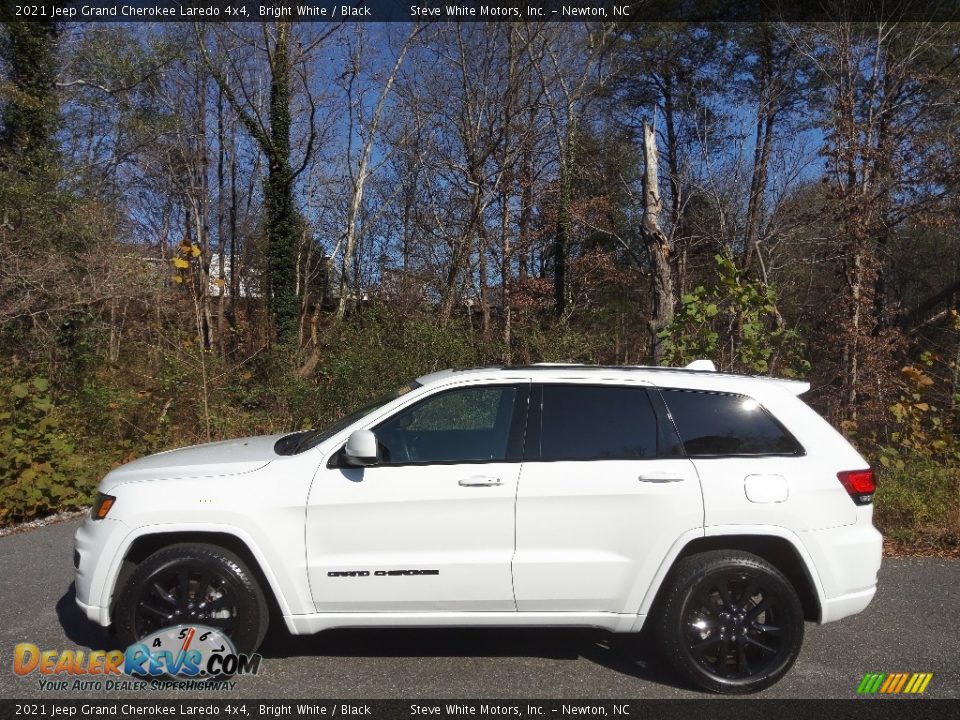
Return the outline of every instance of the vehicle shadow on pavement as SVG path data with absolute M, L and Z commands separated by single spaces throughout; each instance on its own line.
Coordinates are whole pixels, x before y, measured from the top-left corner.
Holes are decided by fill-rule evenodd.
M 75 585 L 71 583 L 65 594 L 58 601 L 55 608 L 57 617 L 66 637 L 73 643 L 94 650 L 106 650 L 117 649 L 117 642 L 106 629 L 88 620 L 77 605 L 75 601 Z
M 277 618 L 271 618 L 271 628 L 258 652 L 266 658 L 280 659 L 304 656 L 355 657 L 528 657 L 575 661 L 582 658 L 624 675 L 677 688 L 688 689 L 677 681 L 658 654 L 646 631 L 636 635 L 618 635 L 590 628 L 385 628 L 329 630 L 315 635 L 301 636 L 291 635 Z M 75 589 L 72 583 L 56 605 L 56 615 L 65 635 L 72 643 L 94 650 L 117 649 L 117 642 L 107 630 L 88 620 L 75 603 Z
M 530 657 L 572 661 L 583 658 L 603 667 L 628 676 L 686 690 L 690 689 L 679 683 L 657 652 L 647 632 L 636 635 L 617 635 L 600 630 L 585 628 L 393 628 L 328 630 L 313 636 L 295 636 L 274 624 L 258 651 L 266 658 L 288 658 L 300 656 L 365 657 Z

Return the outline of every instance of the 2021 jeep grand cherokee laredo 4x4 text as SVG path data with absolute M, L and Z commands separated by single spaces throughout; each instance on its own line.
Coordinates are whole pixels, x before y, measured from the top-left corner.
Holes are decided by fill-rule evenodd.
M 862 611 L 874 596 L 882 539 L 872 525 L 873 476 L 865 461 L 835 430 L 797 397 L 809 386 L 795 381 L 737 376 L 690 369 L 536 366 L 443 371 L 426 376 L 326 429 L 208 444 L 145 457 L 113 470 L 100 482 L 98 503 L 76 534 L 76 596 L 89 619 L 113 627 L 126 644 L 168 625 L 196 622 L 228 633 L 240 651 L 253 651 L 264 637 L 271 605 L 292 633 L 313 633 L 330 627 L 484 625 L 594 626 L 629 634 L 652 622 L 669 662 L 692 685 L 716 692 L 750 692 L 773 684 L 789 669 L 800 651 L 805 619 L 825 623 Z

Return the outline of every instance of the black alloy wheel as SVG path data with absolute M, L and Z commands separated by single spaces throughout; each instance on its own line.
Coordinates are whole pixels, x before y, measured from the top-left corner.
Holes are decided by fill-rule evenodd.
M 194 567 L 182 564 L 163 569 L 151 576 L 150 581 L 139 587 L 136 600 L 135 629 L 138 636 L 142 637 L 168 626 L 183 623 L 197 623 L 215 628 L 230 636 L 236 620 L 237 604 L 226 578 L 221 574 L 212 572 L 202 567 Z
M 717 551 L 688 557 L 678 564 L 663 609 L 659 627 L 662 645 L 668 660 L 687 681 L 703 690 L 722 693 L 741 693 L 756 692 L 775 683 L 789 670 L 799 653 L 804 631 L 802 609 L 795 590 L 787 579 L 773 567 L 760 558 L 746 553 L 727 551 Z
M 265 635 L 268 623 L 268 609 L 263 593 L 255 578 L 242 560 L 232 552 L 218 546 L 202 544 L 176 544 L 158 551 L 139 564 L 127 578 L 119 594 L 114 611 L 116 631 L 120 640 L 129 645 L 162 628 L 183 624 L 195 624 L 215 628 L 230 638 L 239 653 L 251 653 L 257 648 Z

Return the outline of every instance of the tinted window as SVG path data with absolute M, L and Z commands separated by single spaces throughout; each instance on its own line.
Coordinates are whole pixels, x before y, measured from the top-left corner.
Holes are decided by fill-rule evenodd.
M 691 456 L 758 455 L 794 455 L 802 452 L 795 439 L 756 401 L 744 396 L 693 391 L 665 389 L 661 391 L 675 423 L 687 453 Z
M 456 389 L 436 394 L 391 417 L 374 429 L 380 447 L 382 464 L 501 461 L 506 458 L 512 420 L 517 403 L 518 389 L 512 386 L 488 386 Z
M 542 412 L 540 442 L 540 458 L 548 460 L 626 459 L 651 458 L 657 455 L 657 427 L 656 418 L 644 387 L 631 387 L 570 385 L 544 385 L 542 392 Z

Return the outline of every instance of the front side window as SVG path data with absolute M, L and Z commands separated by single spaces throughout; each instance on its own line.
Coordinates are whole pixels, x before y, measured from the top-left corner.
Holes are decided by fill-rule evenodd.
M 707 457 L 749 455 L 799 455 L 804 451 L 790 433 L 755 400 L 741 395 L 677 389 L 661 389 L 662 395 L 675 423 L 687 454 L 691 457 Z
M 561 385 L 543 385 L 542 390 L 539 460 L 643 459 L 657 457 L 657 421 L 645 388 L 639 387 L 565 384 Z
M 442 463 L 467 462 L 493 462 L 507 460 L 515 412 L 519 414 L 518 396 L 521 392 L 517 387 L 505 385 L 461 388 L 437 393 L 398 413 L 373 429 L 380 446 L 381 464 Z

